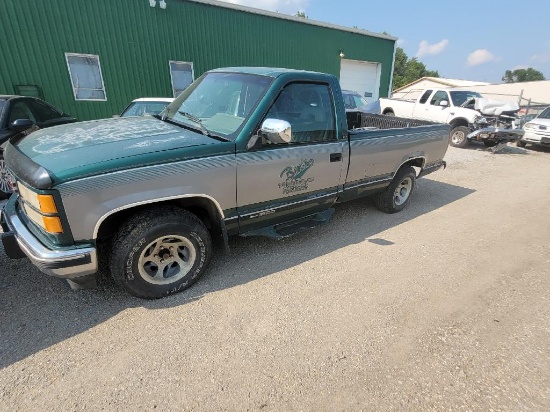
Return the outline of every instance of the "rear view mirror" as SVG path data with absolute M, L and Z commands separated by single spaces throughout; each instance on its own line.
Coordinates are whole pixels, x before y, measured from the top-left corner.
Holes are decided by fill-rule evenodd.
M 290 143 L 292 135 L 290 123 L 284 120 L 275 119 L 271 119 L 267 118 L 262 124 L 260 131 L 267 139 L 273 143 L 279 144 L 282 143 Z
M 28 129 L 34 125 L 34 123 L 29 119 L 16 119 L 10 124 L 9 128 L 18 132 L 21 132 Z

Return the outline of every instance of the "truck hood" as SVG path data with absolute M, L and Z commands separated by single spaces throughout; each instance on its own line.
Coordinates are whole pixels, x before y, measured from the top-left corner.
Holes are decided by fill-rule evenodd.
M 46 169 L 52 178 L 65 174 L 89 175 L 114 169 L 155 162 L 160 158 L 169 159 L 186 158 L 190 156 L 190 148 L 208 145 L 222 144 L 222 142 L 201 134 L 148 116 L 97 120 L 70 124 L 38 130 L 27 136 L 16 144 L 19 151 L 34 162 Z
M 518 104 L 514 102 L 496 100 L 485 98 L 475 98 L 475 104 L 474 108 L 484 115 L 493 116 L 498 116 L 504 114 L 511 115 L 517 113 L 520 109 Z

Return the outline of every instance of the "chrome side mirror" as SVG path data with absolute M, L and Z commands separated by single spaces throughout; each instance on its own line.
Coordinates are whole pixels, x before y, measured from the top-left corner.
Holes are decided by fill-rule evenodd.
M 263 122 L 261 126 L 260 131 L 268 140 L 275 144 L 288 143 L 291 141 L 292 134 L 291 130 L 291 126 L 289 122 L 283 120 L 268 118 Z
M 449 102 L 447 100 L 443 100 L 441 101 L 440 101 L 439 105 L 444 108 L 449 106 Z

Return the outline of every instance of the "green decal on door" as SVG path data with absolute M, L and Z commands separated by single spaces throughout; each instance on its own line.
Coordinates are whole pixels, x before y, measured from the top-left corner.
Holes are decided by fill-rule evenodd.
M 314 181 L 314 177 L 304 178 L 304 176 L 314 163 L 314 159 L 302 159 L 300 163 L 296 166 L 287 166 L 281 171 L 280 177 L 285 180 L 278 184 L 279 188 L 283 190 L 283 194 L 287 194 L 307 190 L 310 182 Z

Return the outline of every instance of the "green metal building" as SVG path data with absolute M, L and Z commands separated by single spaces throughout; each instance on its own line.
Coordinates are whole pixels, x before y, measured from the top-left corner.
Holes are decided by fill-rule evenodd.
M 343 88 L 357 91 L 374 99 L 388 95 L 391 86 L 396 39 L 389 36 L 211 0 L 1 0 L 0 5 L 0 94 L 22 94 L 40 97 L 81 120 L 109 117 L 120 112 L 132 100 L 139 97 L 173 97 L 204 72 L 213 68 L 236 66 L 266 66 L 310 70 L 331 73 L 339 76 Z

